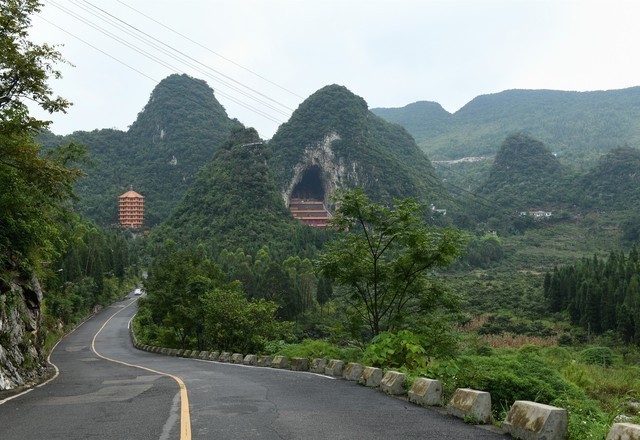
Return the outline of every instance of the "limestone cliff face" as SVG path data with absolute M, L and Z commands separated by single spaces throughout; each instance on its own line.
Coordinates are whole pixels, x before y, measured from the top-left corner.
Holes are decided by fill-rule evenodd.
M 369 111 L 365 101 L 342 86 L 330 85 L 319 90 L 302 103 L 287 123 L 281 125 L 269 144 L 273 154 L 270 162 L 279 190 L 287 204 L 292 198 L 305 198 L 322 199 L 329 208 L 330 199 L 337 189 L 356 186 L 362 187 L 373 200 L 382 201 L 397 198 L 414 197 L 431 202 L 440 201 L 446 197 L 443 187 L 427 157 L 421 152 L 409 134 L 402 128 L 386 122 Z
M 322 175 L 319 184 L 322 190 L 323 200 L 328 207 L 330 203 L 329 195 L 333 194 L 338 188 L 342 186 L 348 173 L 343 160 L 336 157 L 331 148 L 333 142 L 340 140 L 340 136 L 335 132 L 330 132 L 323 140 L 315 145 L 311 145 L 305 148 L 303 155 L 299 162 L 293 167 L 293 176 L 288 186 L 283 193 L 284 202 L 288 205 L 293 193 L 295 189 L 301 182 L 306 172 L 312 168 L 317 167 L 322 171 Z
M 0 390 L 6 390 L 27 384 L 46 372 L 42 335 L 38 332 L 41 322 L 42 290 L 37 278 L 33 275 L 12 271 L 8 271 L 3 274 L 5 278 L 0 278 Z

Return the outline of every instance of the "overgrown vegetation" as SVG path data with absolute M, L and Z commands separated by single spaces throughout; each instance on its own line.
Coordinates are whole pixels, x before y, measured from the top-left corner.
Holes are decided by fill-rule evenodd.
M 0 1 L 2 28 L 0 35 L 0 308 L 3 324 L 0 329 L 3 371 L 9 371 L 13 381 L 21 375 L 33 378 L 44 360 L 46 350 L 71 325 L 89 314 L 95 307 L 109 303 L 122 294 L 136 274 L 130 267 L 134 262 L 130 243 L 120 232 L 103 230 L 76 216 L 70 204 L 74 198 L 73 188 L 84 174 L 81 166 L 87 149 L 73 143 L 46 150 L 34 139 L 49 126 L 49 122 L 31 116 L 26 101 L 30 101 L 49 113 L 63 112 L 71 105 L 65 99 L 55 96 L 47 80 L 61 77 L 56 65 L 64 60 L 55 47 L 47 44 L 35 44 L 27 39 L 31 16 L 39 11 L 42 5 L 38 0 Z

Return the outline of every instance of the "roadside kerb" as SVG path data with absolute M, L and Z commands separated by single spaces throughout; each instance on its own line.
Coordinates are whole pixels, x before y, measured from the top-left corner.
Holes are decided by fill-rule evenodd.
M 313 359 L 310 367 L 309 370 L 310 371 L 314 373 L 323 374 L 325 373 L 325 369 L 327 365 L 328 361 L 328 359 L 324 358 L 316 358 L 314 359 Z
M 357 382 L 368 387 L 378 387 L 387 394 L 397 396 L 408 394 L 408 401 L 423 406 L 435 406 L 442 405 L 442 385 L 440 381 L 426 378 L 416 378 L 407 394 L 405 387 L 407 374 L 389 370 L 385 375 L 380 368 L 366 366 L 356 363 L 347 363 L 338 359 L 315 358 L 311 362 L 306 358 L 292 358 L 290 362 L 288 356 L 261 356 L 227 352 L 172 349 L 140 344 L 131 330 L 131 339 L 137 349 L 169 356 L 174 356 L 240 364 L 313 372 Z M 516 438 L 527 440 L 558 440 L 566 437 L 568 413 L 565 409 L 526 401 L 515 401 L 505 420 L 503 430 Z M 447 413 L 470 422 L 486 424 L 491 422 L 491 393 L 464 388 L 458 388 L 447 405 Z M 616 423 L 611 428 L 606 440 L 640 440 L 640 426 L 628 423 Z
M 398 396 L 406 394 L 406 390 L 405 387 L 407 375 L 396 371 L 387 371 L 383 377 L 380 386 L 380 388 L 384 393 Z
M 364 385 L 370 387 L 376 388 L 380 386 L 383 377 L 383 373 L 382 369 L 368 366 L 364 368 L 361 379 L 357 382 Z
M 364 369 L 362 365 L 358 363 L 349 363 L 344 367 L 343 374 L 343 378 L 350 381 L 359 381 L 362 375 Z
M 415 379 L 408 393 L 408 400 L 413 403 L 423 406 L 438 406 L 442 405 L 442 383 L 438 380 L 429 379 L 420 377 Z
M 342 377 L 344 363 L 342 360 L 330 359 L 325 369 L 324 374 L 328 376 L 335 377 Z
M 251 354 L 247 354 L 243 360 L 243 364 L 246 365 L 256 366 L 258 361 L 257 355 Z
M 464 388 L 458 388 L 447 405 L 447 413 L 458 418 L 464 419 L 481 424 L 486 424 L 491 422 L 491 398 L 490 393 L 481 391 Z
M 289 358 L 286 356 L 282 356 L 278 355 L 280 356 L 275 356 L 271 364 L 272 369 L 273 368 L 282 369 L 288 369 L 289 367 Z
M 640 439 L 640 425 L 627 423 L 615 423 L 610 430 L 605 440 L 636 440 Z
M 307 358 L 294 357 L 291 361 L 291 367 L 290 367 L 292 371 L 308 371 L 309 369 L 309 363 Z
M 270 367 L 273 359 L 272 356 L 263 355 L 258 358 L 258 364 L 256 365 L 263 367 Z
M 562 440 L 566 438 L 568 427 L 568 421 L 567 412 L 565 409 L 528 401 L 516 401 L 511 407 L 506 417 L 504 424 L 504 428 L 509 434 L 515 438 L 526 440 Z

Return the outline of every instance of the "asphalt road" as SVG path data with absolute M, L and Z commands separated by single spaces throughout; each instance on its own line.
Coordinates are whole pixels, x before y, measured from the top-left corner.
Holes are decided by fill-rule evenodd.
M 62 340 L 50 358 L 60 371 L 59 377 L 47 384 L 0 404 L 0 440 L 61 439 L 266 439 L 502 439 L 506 437 L 464 423 L 433 409 L 422 408 L 355 383 L 314 374 L 170 357 L 135 350 L 129 339 L 127 325 L 135 311 L 134 299 L 128 299 L 105 309 Z

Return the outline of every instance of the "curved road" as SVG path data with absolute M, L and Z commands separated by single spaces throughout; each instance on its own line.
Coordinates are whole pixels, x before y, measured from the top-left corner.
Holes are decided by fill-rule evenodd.
M 133 347 L 128 335 L 128 324 L 135 311 L 135 298 L 117 303 L 105 309 L 62 340 L 51 356 L 51 360 L 61 372 L 55 380 L 10 400 L 0 401 L 0 440 L 58 439 L 267 439 L 502 439 L 506 437 L 464 423 L 435 410 L 422 408 L 354 383 L 314 374 L 169 357 L 140 351 Z M 184 383 L 185 392 L 181 393 L 180 382 Z

